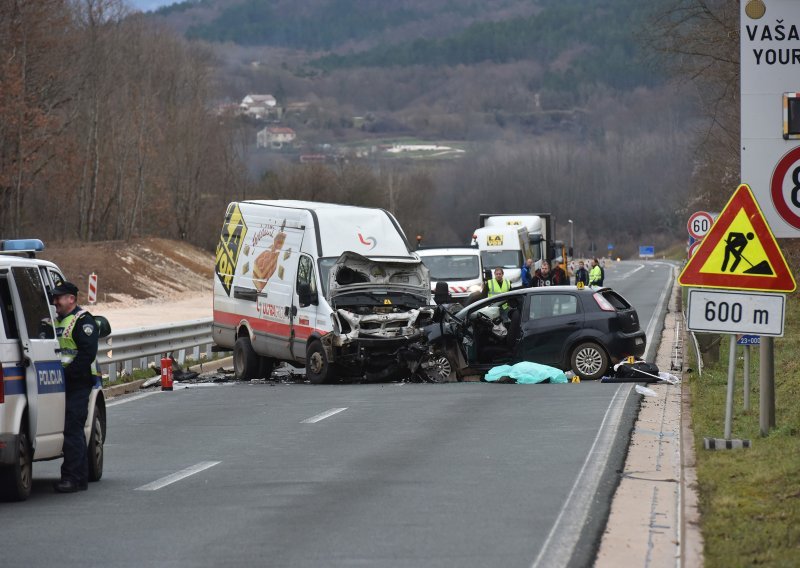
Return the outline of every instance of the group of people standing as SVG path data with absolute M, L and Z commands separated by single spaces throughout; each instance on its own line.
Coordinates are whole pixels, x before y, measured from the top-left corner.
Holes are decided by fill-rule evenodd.
M 561 266 L 559 259 L 554 259 L 552 269 L 548 260 L 542 260 L 540 268 L 533 270 L 533 260 L 529 258 L 521 268 L 522 287 L 554 286 L 571 284 L 570 278 L 566 272 Z M 592 268 L 587 270 L 583 261 L 579 261 L 578 269 L 574 272 L 576 285 L 580 282 L 588 286 L 603 286 L 604 270 L 596 257 L 592 261 Z

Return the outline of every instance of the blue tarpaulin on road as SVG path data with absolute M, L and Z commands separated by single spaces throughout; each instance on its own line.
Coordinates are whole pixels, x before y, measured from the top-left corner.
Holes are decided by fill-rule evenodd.
M 568 383 L 568 380 L 564 372 L 559 369 L 544 365 L 532 362 L 522 362 L 512 365 L 503 365 L 492 368 L 483 379 L 488 382 L 497 382 L 505 378 L 513 379 L 518 384 L 535 384 L 544 382 L 549 380 L 550 383 Z

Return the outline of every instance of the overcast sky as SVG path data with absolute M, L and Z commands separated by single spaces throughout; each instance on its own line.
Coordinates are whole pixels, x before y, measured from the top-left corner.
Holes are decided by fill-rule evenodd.
M 148 11 L 156 9 L 162 6 L 165 6 L 174 3 L 179 0 L 127 0 L 128 4 L 135 9 L 143 11 Z

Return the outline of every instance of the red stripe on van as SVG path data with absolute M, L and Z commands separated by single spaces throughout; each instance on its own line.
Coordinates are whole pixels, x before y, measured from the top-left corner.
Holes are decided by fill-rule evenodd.
M 291 327 L 288 323 L 278 322 L 256 318 L 249 318 L 238 314 L 214 310 L 213 315 L 214 322 L 232 327 L 238 327 L 242 321 L 247 321 L 252 330 L 275 335 L 289 337 Z M 328 331 L 294 323 L 295 337 L 299 339 L 307 339 L 315 331 L 320 335 L 327 335 Z

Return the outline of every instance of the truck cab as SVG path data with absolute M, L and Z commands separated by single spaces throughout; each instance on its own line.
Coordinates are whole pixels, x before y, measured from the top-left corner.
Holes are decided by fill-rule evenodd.
M 51 302 L 51 290 L 65 280 L 62 272 L 54 263 L 35 259 L 35 253 L 44 250 L 43 242 L 36 239 L 0 241 L 0 383 L 0 496 L 10 500 L 25 500 L 30 494 L 32 486 L 32 461 L 59 459 L 63 454 L 65 406 L 65 380 L 54 323 L 56 314 Z M 91 395 L 85 432 L 89 445 L 89 479 L 96 482 L 102 475 L 105 428 L 105 403 L 99 377 Z
M 473 234 L 471 243 L 479 249 L 483 267 L 492 271 L 497 268 L 503 268 L 505 278 L 510 281 L 512 289 L 522 288 L 521 273 L 521 268 L 527 258 L 531 258 L 533 254 L 528 239 L 527 231 L 523 227 L 513 226 L 490 226 L 476 229 Z

